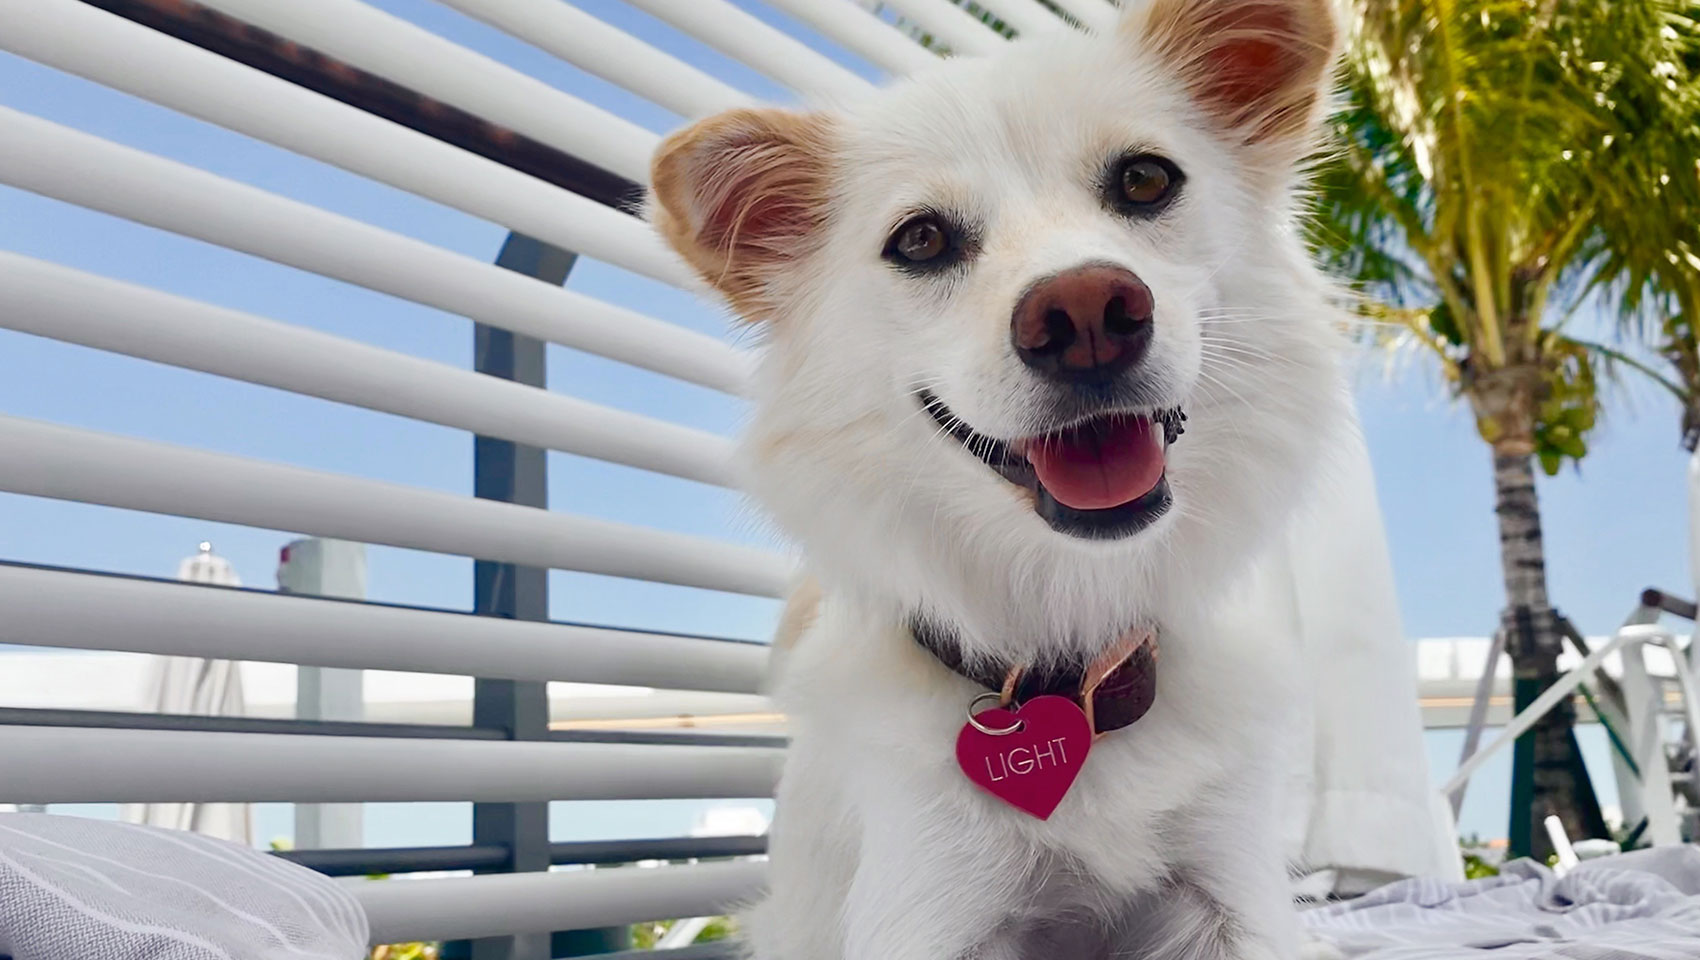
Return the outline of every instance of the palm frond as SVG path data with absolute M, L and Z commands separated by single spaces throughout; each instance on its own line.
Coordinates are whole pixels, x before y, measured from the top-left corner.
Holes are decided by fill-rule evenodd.
M 1685 318 L 1700 318 L 1700 11 L 1700 0 L 1352 0 L 1356 18 L 1336 127 L 1340 145 L 1318 168 L 1311 241 L 1324 263 L 1390 309 L 1427 311 L 1428 326 L 1448 340 L 1443 356 L 1480 376 L 1496 370 L 1528 370 L 1548 398 L 1567 394 L 1572 405 L 1542 403 L 1540 428 L 1579 431 L 1577 397 L 1591 396 L 1597 363 L 1656 374 L 1649 364 L 1627 365 L 1599 344 L 1580 345 L 1563 334 L 1566 318 L 1585 308 L 1602 311 L 1625 341 L 1649 344 L 1676 367 L 1661 383 L 1700 395 L 1700 363 Z

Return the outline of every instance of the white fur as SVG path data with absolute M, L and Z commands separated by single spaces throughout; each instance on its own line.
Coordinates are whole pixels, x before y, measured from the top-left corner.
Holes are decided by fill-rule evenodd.
M 805 550 L 826 591 L 819 617 L 788 658 L 775 692 L 794 730 L 772 838 L 772 890 L 747 920 L 757 960 L 1040 960 L 1034 928 L 1053 920 L 1097 943 L 1078 956 L 1290 960 L 1301 950 L 1281 850 L 1281 751 L 1290 651 L 1270 649 L 1254 623 L 1224 623 L 1222 612 L 1264 542 L 1288 520 L 1347 402 L 1337 370 L 1332 290 L 1309 264 L 1293 222 L 1294 157 L 1247 147 L 1215 132 L 1175 79 L 1126 36 L 1094 38 L 1061 33 L 1015 44 L 996 60 L 956 60 L 835 114 L 838 154 L 826 233 L 805 262 L 779 279 L 744 457 L 750 489 Z M 1166 461 L 1174 507 L 1154 525 L 1122 541 L 1084 541 L 1051 530 L 1021 492 L 941 433 L 912 395 L 926 385 L 977 432 L 1008 440 L 1045 428 L 1029 415 L 1038 385 L 1009 347 L 1009 316 L 1018 297 L 1035 279 L 1093 260 L 1126 266 L 1154 291 L 1156 334 L 1145 376 L 1190 417 Z M 1011 662 L 1090 657 L 1133 623 L 1162 625 L 1156 706 L 1139 723 L 1103 738 L 1052 819 L 1040 823 L 980 792 L 956 769 L 954 743 L 975 688 L 920 650 L 903 625 L 918 610 L 957 626 L 969 651 Z M 936 279 L 909 277 L 879 259 L 884 240 L 908 209 L 925 203 L 968 212 L 983 226 L 983 250 L 965 271 Z M 1106 160 L 1135 147 L 1170 157 L 1187 175 L 1180 201 L 1158 222 L 1131 222 L 1106 211 L 1093 185 Z

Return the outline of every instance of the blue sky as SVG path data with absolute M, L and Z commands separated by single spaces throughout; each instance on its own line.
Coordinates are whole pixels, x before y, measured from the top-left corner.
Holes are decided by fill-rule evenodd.
M 0 330 L 0 412 L 422 487 L 470 494 L 472 440 L 462 432 Z M 1359 376 L 1358 394 L 1376 470 L 1408 636 L 1481 635 L 1494 625 L 1501 597 L 1488 456 L 1465 412 L 1449 403 L 1422 367 L 1390 380 L 1373 368 Z M 462 318 L 0 186 L 0 248 L 456 365 L 471 365 L 471 324 Z M 1553 598 L 1587 633 L 1607 632 L 1621 620 L 1644 585 L 1689 593 L 1684 454 L 1678 447 L 1674 405 L 1647 388 L 1619 389 L 1583 470 L 1541 482 Z M 0 52 L 0 104 L 159 154 L 484 260 L 493 259 L 506 233 L 501 227 Z M 0 494 L 0 558 L 163 576 L 202 539 L 211 539 L 250 585 L 273 587 L 277 550 L 291 534 Z M 685 481 L 552 453 L 549 495 L 554 509 L 750 543 L 775 542 L 760 519 L 730 494 Z M 559 572 L 551 576 L 553 616 L 562 619 L 756 638 L 765 636 L 776 607 L 771 601 Z M 726 397 L 562 348 L 550 348 L 550 389 L 719 432 L 735 430 L 741 411 Z M 661 133 L 680 118 L 429 0 L 373 0 L 382 7 Z M 454 608 L 470 606 L 472 561 L 376 546 L 369 555 L 373 599 Z M 585 259 L 570 277 L 569 287 L 689 327 L 719 333 L 729 329 L 723 313 L 683 293 Z M 612 0 L 575 0 L 577 5 L 757 96 L 786 98 L 778 86 L 653 19 Z M 869 77 L 878 73 L 755 2 L 749 9 Z

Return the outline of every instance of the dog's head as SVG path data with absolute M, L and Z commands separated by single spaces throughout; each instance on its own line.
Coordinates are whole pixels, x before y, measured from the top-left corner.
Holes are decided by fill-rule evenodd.
M 840 111 L 807 113 L 745 109 L 704 120 L 667 140 L 655 158 L 653 217 L 666 239 L 768 339 L 746 451 L 752 488 L 829 578 L 913 611 L 944 616 L 991 645 L 1075 637 L 1084 648 L 1140 618 L 1163 615 L 1162 598 L 1179 589 L 1206 598 L 1285 515 L 1319 446 L 1314 436 L 1340 405 L 1327 286 L 1309 266 L 1291 214 L 1301 161 L 1315 148 L 1336 35 L 1327 0 L 1153 0 L 1127 12 L 1115 33 L 1093 38 L 1064 32 L 1017 43 L 996 59 L 951 61 Z

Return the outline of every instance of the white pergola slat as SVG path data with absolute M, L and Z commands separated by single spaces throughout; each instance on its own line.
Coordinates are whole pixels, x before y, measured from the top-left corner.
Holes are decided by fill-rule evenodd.
M 1057 5 L 1076 18 L 1082 25 L 1091 30 L 1100 31 L 1108 30 L 1114 26 L 1118 15 L 1116 8 L 1107 0 L 1055 0 Z
M 571 570 L 768 597 L 783 596 L 792 578 L 792 563 L 782 556 L 760 549 L 490 500 L 474 498 L 0 415 L 0 490 L 16 493 L 480 558 L 527 566 Z
M 989 56 L 999 52 L 1006 40 L 993 29 L 948 0 L 883 0 L 886 4 L 941 41 L 958 55 Z
M 0 251 L 0 327 L 268 386 L 533 445 L 722 486 L 731 486 L 731 442 L 720 436 L 435 362 Z
M 765 0 L 769 5 L 786 13 L 846 47 L 872 64 L 895 75 L 902 76 L 937 64 L 938 57 L 915 43 L 901 31 L 850 0 Z
M 692 282 L 690 273 L 641 220 L 410 129 L 75 0 L 0 0 L 0 48 L 50 66 L 467 212 L 561 247 L 678 286 Z
M 617 800 L 767 797 L 772 793 L 782 751 L 771 747 L 725 747 L 241 733 L 139 729 L 0 725 L 0 769 L 5 769 L 7 798 L 18 803 L 192 802 L 359 802 Z
M 504 31 L 589 72 L 633 92 L 684 117 L 698 117 L 754 103 L 753 98 L 710 75 L 660 51 L 561 0 L 439 0 L 446 5 Z
M 358 0 L 198 0 L 205 5 L 552 146 L 639 183 L 646 182 L 649 158 L 660 138 L 656 134 L 527 75 Z
M 758 895 L 766 880 L 766 863 L 745 861 L 664 866 L 651 869 L 599 870 L 455 878 L 410 882 L 368 882 L 352 888 L 370 923 L 372 944 L 421 940 L 444 940 L 521 934 L 546 934 L 561 928 L 586 929 L 627 924 L 662 917 L 712 916 L 732 911 Z
M 396 296 L 527 335 L 573 347 L 728 392 L 741 391 L 749 371 L 748 358 L 727 343 L 392 232 L 0 106 L 0 182 Z
M 1027 36 L 1058 29 L 1066 29 L 1068 25 L 1036 0 L 976 0 L 978 5 L 1002 20 L 1016 31 L 1019 36 Z
M 336 668 L 406 671 L 533 681 L 542 680 L 750 694 L 760 692 L 769 650 L 763 645 L 646 632 L 487 617 L 292 595 L 22 566 L 0 565 L 0 608 L 6 612 L 0 635 L 7 643 L 77 649 L 98 645 L 102 649 L 175 656 L 287 663 Z
M 872 87 L 867 81 L 804 44 L 725 0 L 627 0 L 627 2 L 806 96 L 831 100 L 853 98 L 866 94 Z

